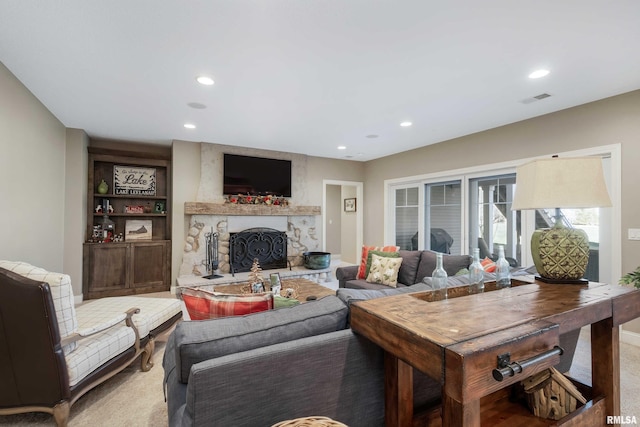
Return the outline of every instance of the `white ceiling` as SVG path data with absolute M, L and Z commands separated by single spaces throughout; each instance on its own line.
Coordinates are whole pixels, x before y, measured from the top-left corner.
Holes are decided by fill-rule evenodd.
M 488 129 L 640 88 L 640 0 L 561 0 L 516 1 L 510 0 L 253 0 L 0 0 L 0 59 L 66 127 L 85 129 L 90 136 L 167 144 L 174 139 L 209 142 L 364 161 Z M 198 74 L 212 75 L 216 84 L 206 88 L 194 80 Z M 549 76 L 535 81 L 526 75 L 539 68 L 549 68 Z M 552 97 L 524 105 L 521 101 L 545 92 Z M 193 109 L 187 103 L 205 104 L 207 109 Z M 414 123 L 408 128 L 398 126 L 405 119 Z M 185 122 L 195 123 L 197 129 L 184 129 Z

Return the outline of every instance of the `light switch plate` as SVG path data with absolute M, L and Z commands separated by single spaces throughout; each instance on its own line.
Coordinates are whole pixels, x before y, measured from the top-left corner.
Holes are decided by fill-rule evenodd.
M 629 228 L 628 231 L 628 239 L 631 240 L 640 240 L 640 229 L 634 228 Z

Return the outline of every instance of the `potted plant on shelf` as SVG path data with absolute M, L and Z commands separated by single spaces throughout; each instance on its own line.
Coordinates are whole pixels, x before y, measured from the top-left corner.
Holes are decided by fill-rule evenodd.
M 628 273 L 621 277 L 621 278 L 619 282 L 621 284 L 632 285 L 635 287 L 640 289 L 640 265 L 639 268 L 638 266 L 634 272 Z

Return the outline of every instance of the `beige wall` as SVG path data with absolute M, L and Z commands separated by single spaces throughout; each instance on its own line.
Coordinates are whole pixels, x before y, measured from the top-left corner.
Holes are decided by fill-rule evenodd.
M 79 303 L 82 299 L 83 244 L 85 241 L 87 214 L 86 208 L 87 198 L 88 155 L 87 148 L 90 140 L 84 130 L 67 128 L 66 132 L 65 179 L 65 193 L 64 216 L 65 227 L 63 271 L 71 276 L 73 291 Z
M 341 255 L 342 247 L 341 229 L 342 225 L 341 191 L 342 189 L 340 185 L 327 185 L 326 192 L 326 212 L 324 212 L 325 229 L 325 250 L 333 255 Z
M 621 194 L 622 198 L 621 228 L 622 232 L 622 272 L 633 271 L 640 263 L 640 241 L 628 241 L 627 228 L 640 228 L 640 199 L 637 188 L 640 178 L 640 90 L 610 98 L 445 142 L 367 162 L 365 174 L 365 244 L 383 244 L 384 211 L 383 202 L 384 180 L 493 163 L 619 143 L 622 148 Z M 636 321 L 630 329 L 640 334 L 640 321 Z
M 171 286 L 174 287 L 176 283 L 176 279 L 180 270 L 185 241 L 188 229 L 188 224 L 185 220 L 184 213 L 184 206 L 185 202 L 191 202 L 196 200 L 200 178 L 200 144 L 191 142 L 180 141 L 174 140 L 172 146 L 172 223 L 172 275 Z
M 0 201 L 0 259 L 23 261 L 54 271 L 64 272 L 65 218 L 65 156 L 66 130 L 62 123 L 36 98 L 22 84 L 4 65 L 0 63 Z M 82 278 L 72 277 L 75 282 Z
M 342 204 L 341 209 L 342 214 L 341 229 L 341 240 L 342 252 L 341 261 L 356 264 L 359 260 L 360 253 L 356 253 L 360 249 L 356 247 L 357 231 L 357 225 L 358 221 L 357 216 L 357 212 L 344 212 L 344 200 L 348 198 L 357 198 L 357 190 L 356 186 L 348 185 L 343 185 L 341 195 Z M 356 209 L 360 209 L 361 201 L 356 199 Z

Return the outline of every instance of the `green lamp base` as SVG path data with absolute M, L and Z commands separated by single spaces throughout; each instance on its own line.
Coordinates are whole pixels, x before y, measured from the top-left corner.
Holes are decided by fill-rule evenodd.
M 536 230 L 533 234 L 531 244 L 532 256 L 539 276 L 538 280 L 548 283 L 577 284 L 585 284 L 589 281 L 583 278 L 589 261 L 589 243 L 587 234 L 583 230 L 564 227 L 560 221 L 553 228 Z

